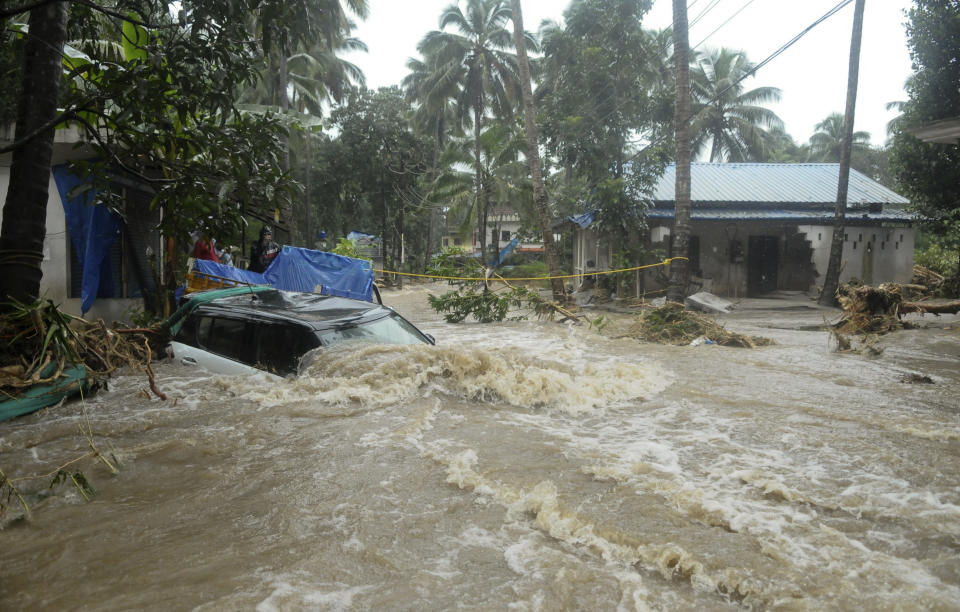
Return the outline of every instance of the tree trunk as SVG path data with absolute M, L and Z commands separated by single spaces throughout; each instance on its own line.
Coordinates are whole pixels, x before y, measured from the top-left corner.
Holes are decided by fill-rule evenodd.
M 287 113 L 290 107 L 290 103 L 287 91 L 287 85 L 289 80 L 288 69 L 288 50 L 284 47 L 280 49 L 278 80 L 279 78 L 278 99 L 279 106 L 286 119 L 290 118 Z M 294 217 L 294 209 L 292 200 L 284 198 L 280 213 L 282 218 L 286 221 L 289 231 L 289 238 L 291 245 L 300 246 L 304 244 L 304 238 L 299 226 Z M 283 170 L 288 173 L 291 168 L 291 146 L 289 134 L 283 134 Z
M 305 211 L 305 246 L 311 249 L 315 247 L 314 243 L 315 239 L 311 221 L 311 171 L 312 159 L 311 140 L 312 136 L 309 125 L 305 132 L 306 136 L 305 143 L 306 152 L 305 175 L 304 207 Z
M 486 250 L 485 246 L 486 240 L 486 213 L 484 205 L 482 172 L 482 168 L 480 148 L 480 140 L 482 112 L 478 105 L 474 112 L 475 156 L 475 164 L 477 232 L 480 244 L 481 262 L 486 263 Z
M 852 37 L 851 41 L 843 139 L 842 139 L 837 197 L 832 241 L 828 267 L 819 301 L 820 305 L 833 306 L 837 303 L 836 293 L 838 288 L 843 248 L 843 240 L 845 225 L 845 212 L 847 200 L 852 140 L 858 83 L 859 60 L 865 0 L 857 0 L 855 6 Z
M 13 152 L 9 184 L 0 231 L 0 300 L 15 299 L 22 302 L 31 302 L 39 298 L 46 225 L 46 214 L 55 128 L 51 126 Z M 66 37 L 68 2 L 53 2 L 30 10 L 29 33 L 26 40 L 22 91 L 18 105 L 16 135 L 23 137 L 56 117 L 62 80 L 61 56 Z
M 683 302 L 689 279 L 688 250 L 690 227 L 690 167 L 691 161 L 690 114 L 689 51 L 687 8 L 685 0 L 673 0 L 674 46 L 674 55 L 676 67 L 675 133 L 676 141 L 675 218 L 672 238 L 673 242 L 672 257 L 678 258 L 671 263 L 670 281 L 667 294 L 667 299 L 674 302 Z
M 554 240 L 549 205 L 543 179 L 533 101 L 529 62 L 525 44 L 522 11 L 520 0 L 512 0 L 512 6 L 514 29 L 514 40 L 517 52 L 522 92 L 525 130 L 527 145 L 527 158 L 530 165 L 531 177 L 533 185 L 535 207 L 537 212 L 541 233 L 550 274 L 553 299 L 557 302 L 565 302 L 565 291 L 562 279 L 558 278 L 561 274 L 558 252 Z

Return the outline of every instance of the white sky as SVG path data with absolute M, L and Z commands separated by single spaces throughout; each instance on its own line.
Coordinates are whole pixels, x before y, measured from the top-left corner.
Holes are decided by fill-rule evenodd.
M 785 122 L 786 130 L 800 144 L 807 142 L 816 124 L 832 112 L 844 112 L 854 4 L 850 4 L 798 41 L 743 84 L 746 89 L 767 85 L 782 89 L 782 102 L 768 105 Z M 754 64 L 762 61 L 838 4 L 841 0 L 688 0 L 691 46 L 707 39 L 699 48 L 725 47 L 744 50 Z M 907 99 L 902 87 L 911 70 L 904 29 L 904 10 L 911 5 L 910 0 L 867 0 L 860 63 L 855 129 L 870 132 L 872 144 L 883 144 L 886 139 L 886 123 L 897 114 L 884 108 L 887 102 Z M 428 31 L 437 29 L 439 15 L 454 0 L 370 0 L 370 17 L 354 33 L 369 46 L 368 54 L 351 54 L 345 57 L 365 71 L 368 88 L 399 84 L 406 73 L 406 59 L 417 56 L 416 45 Z M 543 19 L 561 20 L 567 0 L 522 0 L 525 29 L 535 31 Z M 672 22 L 672 1 L 657 0 L 643 22 L 647 28 L 664 28 Z M 707 11 L 697 23 L 693 23 L 702 12 Z

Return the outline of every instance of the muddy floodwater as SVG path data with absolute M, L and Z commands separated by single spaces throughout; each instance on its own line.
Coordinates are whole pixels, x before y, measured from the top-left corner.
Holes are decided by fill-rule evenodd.
M 277 383 L 263 377 L 229 378 L 202 375 L 171 363 L 157 365 L 158 384 L 171 400 L 147 399 L 144 376 L 120 376 L 85 404 L 95 443 L 123 463 L 117 476 L 91 462 L 79 465 L 98 492 L 88 503 L 71 486 L 48 491 L 49 478 L 18 483 L 33 512 L 24 520 L 12 499 L 0 535 L 0 610 L 727 610 L 960 610 L 960 318 L 910 317 L 922 327 L 883 336 L 878 356 L 832 353 L 829 333 L 816 328 L 838 314 L 799 297 L 745 301 L 721 320 L 729 330 L 768 337 L 777 344 L 752 350 L 709 345 L 674 347 L 645 344 L 620 336 L 631 314 L 618 315 L 603 329 L 538 321 L 449 325 L 427 307 L 426 291 L 446 291 L 439 285 L 385 292 L 383 299 L 437 339 L 437 346 L 353 348 L 324 352 L 303 376 Z M 77 402 L 0 424 L 0 468 L 12 479 L 45 473 L 86 452 L 81 404 Z M 928 376 L 932 383 L 904 382 L 912 375 Z

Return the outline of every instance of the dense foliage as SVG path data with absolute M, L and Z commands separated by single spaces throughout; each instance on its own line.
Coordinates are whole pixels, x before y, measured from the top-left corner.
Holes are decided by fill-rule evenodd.
M 84 130 L 94 154 L 74 167 L 91 178 L 101 201 L 122 211 L 125 185 L 145 186 L 164 213 L 161 231 L 182 247 L 198 229 L 209 231 L 221 243 L 240 244 L 242 233 L 249 240 L 263 222 L 274 225 L 281 242 L 317 247 L 321 230 L 330 246 L 353 230 L 381 237 L 386 269 L 426 269 L 443 236 L 454 235 L 482 250 L 499 248 L 500 231 L 487 231 L 493 214 L 508 208 L 520 214 L 520 236 L 538 236 L 543 223 L 535 209 L 520 114 L 520 85 L 508 0 L 461 0 L 440 12 L 437 30 L 425 34 L 400 88 L 364 89 L 361 71 L 339 57 L 345 50 L 365 48 L 352 35 L 353 17 L 362 19 L 370 12 L 366 0 L 189 0 L 172 5 L 160 0 L 71 1 L 63 66 L 65 89 L 57 119 Z M 642 262 L 645 209 L 650 187 L 673 156 L 673 77 L 671 32 L 643 28 L 651 0 L 572 0 L 563 19 L 523 38 L 533 55 L 536 106 L 551 219 L 595 209 L 599 227 L 612 238 L 618 264 Z M 764 103 L 776 99 L 779 91 L 768 86 L 747 90 L 739 83 L 753 66 L 738 50 L 720 49 L 692 57 L 694 84 L 694 140 L 716 159 L 756 161 L 832 160 L 832 144 L 818 135 L 807 145 L 796 145 Z M 0 58 L 0 121 L 13 121 L 17 101 L 36 99 L 42 91 L 19 91 L 25 34 L 21 25 L 27 16 L 6 9 L 5 43 Z M 886 174 L 883 150 L 865 148 L 860 169 L 877 178 Z M 179 261 L 167 261 L 168 281 L 176 282 Z M 176 245 L 167 253 L 185 253 Z
M 941 245 L 951 249 L 960 261 L 960 146 L 922 142 L 909 133 L 909 129 L 940 120 L 960 118 L 960 4 L 953 0 L 915 0 L 915 5 L 908 13 L 907 33 L 914 73 L 907 83 L 908 101 L 902 106 L 903 114 L 896 126 L 891 155 L 891 166 L 901 188 Z

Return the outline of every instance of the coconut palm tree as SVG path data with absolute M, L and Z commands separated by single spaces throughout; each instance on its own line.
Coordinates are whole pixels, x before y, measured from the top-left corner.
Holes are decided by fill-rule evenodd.
M 527 166 L 521 158 L 525 143 L 522 129 L 512 121 L 494 121 L 484 128 L 479 139 L 480 165 L 476 164 L 476 141 L 462 137 L 452 138 L 441 155 L 438 175 L 434 183 L 429 198 L 447 203 L 449 207 L 449 217 L 461 220 L 458 233 L 465 236 L 469 235 L 472 224 L 470 219 L 476 216 L 482 220 L 485 229 L 487 212 L 491 205 L 506 204 L 527 216 L 531 215 L 532 195 Z M 479 181 L 483 184 L 482 201 L 476 199 L 477 168 L 480 172 Z M 488 238 L 487 234 L 477 233 L 481 243 L 485 244 Z M 500 246 L 494 238 L 495 248 Z
M 833 113 L 815 126 L 816 131 L 810 138 L 811 161 L 834 162 L 840 162 L 842 142 L 844 133 L 844 115 L 839 113 Z M 853 132 L 851 144 L 853 153 L 867 151 L 870 146 L 870 133 L 863 131 Z
M 461 93 L 464 69 L 462 65 L 445 65 L 446 70 L 441 70 L 435 57 L 430 57 L 423 59 L 409 58 L 407 62 L 409 73 L 401 82 L 407 101 L 415 106 L 412 119 L 414 127 L 422 133 L 428 134 L 434 143 L 434 155 L 429 176 L 431 182 L 436 176 L 440 155 L 450 136 L 463 136 L 463 124 L 458 120 L 456 102 Z
M 512 34 L 505 26 L 513 14 L 507 0 L 467 0 L 465 13 L 457 4 L 451 4 L 441 14 L 438 30 L 427 33 L 417 47 L 424 57 L 435 59 L 435 68 L 440 74 L 459 75 L 460 89 L 456 102 L 460 119 L 465 120 L 468 113 L 472 114 L 474 135 L 475 189 L 477 203 L 484 203 L 480 145 L 480 136 L 488 110 L 498 117 L 512 117 L 515 103 L 521 98 L 516 56 L 512 52 Z M 477 219 L 481 236 L 486 232 L 483 210 L 477 209 Z M 535 39 L 528 34 L 527 46 L 532 49 L 538 49 Z M 481 255 L 486 258 L 485 246 L 481 243 Z M 445 31 L 449 27 L 455 31 Z
M 690 72 L 693 103 L 693 113 L 691 125 L 693 157 L 697 156 L 709 142 L 710 146 L 710 161 L 745 161 L 761 158 L 767 134 L 764 128 L 783 128 L 783 122 L 774 112 L 760 105 L 767 102 L 779 101 L 781 97 L 780 89 L 772 87 L 762 87 L 745 91 L 741 83 L 754 67 L 743 52 L 724 48 L 699 55 Z

